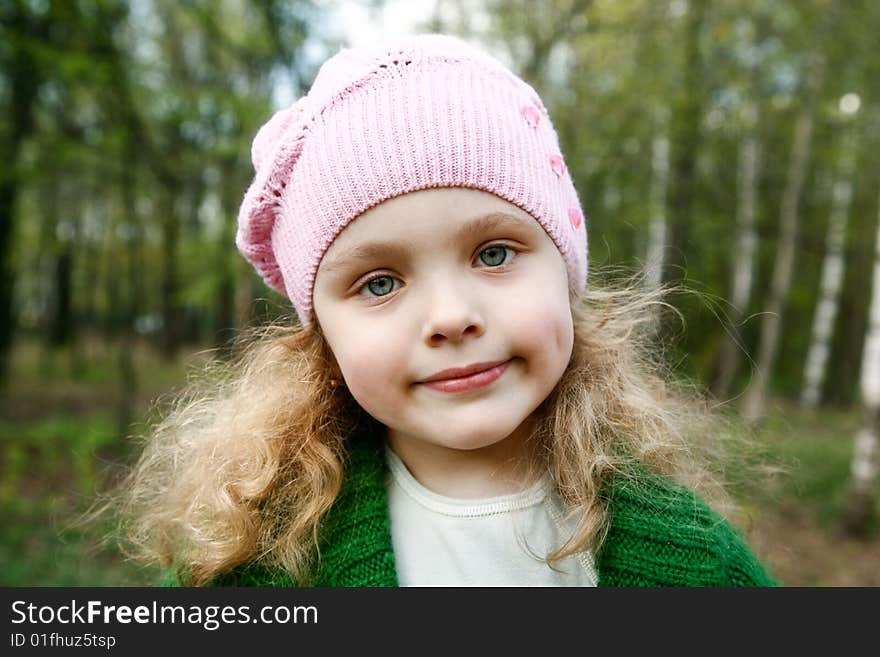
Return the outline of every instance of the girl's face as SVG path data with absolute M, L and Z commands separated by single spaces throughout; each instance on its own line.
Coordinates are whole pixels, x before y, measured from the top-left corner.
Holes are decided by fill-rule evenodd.
M 389 428 L 389 440 L 396 451 L 479 450 L 495 447 L 509 437 L 515 441 L 528 437 L 529 418 L 556 385 L 569 362 L 574 337 L 565 264 L 554 243 L 535 219 L 521 209 L 489 193 L 465 188 L 444 188 L 414 192 L 388 200 L 361 215 L 338 236 L 321 261 L 314 288 L 314 312 L 337 361 L 349 391 L 366 412 Z M 465 378 L 439 374 L 452 368 L 485 371 Z M 427 381 L 437 376 L 447 381 Z

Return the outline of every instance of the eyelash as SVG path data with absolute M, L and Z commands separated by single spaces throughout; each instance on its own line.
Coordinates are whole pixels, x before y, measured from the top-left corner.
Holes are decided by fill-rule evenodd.
M 517 255 L 518 251 L 509 245 L 500 243 L 496 244 L 489 244 L 478 252 L 477 257 L 489 250 L 496 248 L 503 248 L 506 252 L 504 262 L 498 265 L 488 265 L 480 268 L 495 269 L 501 269 L 509 265 L 512 258 L 508 258 L 507 254 Z M 388 274 L 379 274 L 371 277 L 358 287 L 358 293 L 371 299 L 382 299 L 388 296 L 400 288 L 396 288 L 384 295 L 376 295 L 366 294 L 369 284 L 375 281 L 385 278 L 398 279 Z

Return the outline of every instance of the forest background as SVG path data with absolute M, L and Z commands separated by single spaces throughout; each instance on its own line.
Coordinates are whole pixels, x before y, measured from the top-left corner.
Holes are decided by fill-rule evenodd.
M 569 168 L 587 211 L 591 269 L 599 279 L 638 274 L 642 286 L 677 285 L 688 291 L 670 297 L 684 321 L 669 316 L 659 334 L 675 376 L 702 386 L 735 427 L 755 440 L 747 460 L 771 473 L 759 485 L 730 473 L 750 542 L 784 585 L 880 586 L 878 411 L 880 407 L 880 156 L 880 3 L 864 0 L 423 0 L 408 4 L 404 26 L 401 1 L 346 2 L 327 0 L 3 0 L 0 4 L 0 325 L 0 560 L 3 585 L 129 585 L 156 582 L 156 572 L 131 564 L 113 546 L 71 522 L 120 463 L 131 462 L 141 436 L 166 400 L 211 358 L 225 358 L 239 330 L 290 313 L 290 303 L 267 288 L 234 249 L 237 209 L 251 177 L 250 140 L 270 114 L 307 91 L 322 60 L 355 38 L 339 25 L 345 14 L 374 17 L 357 39 L 380 43 L 392 30 L 439 31 L 460 35 L 503 59 L 538 90 L 554 118 Z

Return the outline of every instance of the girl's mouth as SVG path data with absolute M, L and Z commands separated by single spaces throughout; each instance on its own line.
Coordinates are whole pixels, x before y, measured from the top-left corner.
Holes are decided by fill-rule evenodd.
M 500 378 L 509 365 L 510 361 L 508 360 L 484 370 L 461 376 L 422 382 L 422 385 L 441 392 L 451 393 L 468 391 L 487 386 L 499 378 Z

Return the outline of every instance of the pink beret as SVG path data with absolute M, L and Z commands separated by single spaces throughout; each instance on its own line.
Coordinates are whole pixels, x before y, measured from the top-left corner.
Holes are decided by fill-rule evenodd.
M 237 247 L 269 286 L 290 298 L 303 324 L 313 321 L 312 293 L 317 268 L 332 241 L 356 217 L 387 199 L 422 189 L 459 186 L 487 191 L 522 208 L 538 221 L 555 243 L 566 263 L 570 290 L 579 298 L 585 289 L 587 268 L 587 237 L 581 206 L 546 109 L 534 89 L 498 61 L 455 37 L 433 34 L 407 37 L 386 46 L 342 50 L 323 64 L 309 92 L 290 107 L 274 114 L 259 130 L 251 146 L 255 176 L 243 200 L 238 217 Z

